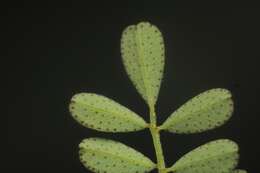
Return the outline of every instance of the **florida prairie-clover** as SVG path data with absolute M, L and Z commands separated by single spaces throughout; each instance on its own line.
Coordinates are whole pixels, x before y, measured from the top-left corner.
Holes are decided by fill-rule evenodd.
M 104 96 L 92 93 L 80 93 L 73 96 L 69 108 L 70 112 L 74 119 L 82 125 L 89 128 L 104 132 L 130 132 L 137 131 L 149 128 L 152 138 L 157 159 L 155 163 L 139 152 L 119 142 L 107 139 L 97 138 L 88 138 L 83 140 L 79 145 L 79 154 L 80 160 L 85 167 L 90 170 L 97 173 L 144 173 L 149 172 L 154 169 L 158 169 L 158 173 L 166 173 L 170 172 L 181 173 L 245 173 L 245 170 L 236 169 L 239 158 L 238 147 L 236 143 L 228 139 L 220 139 L 209 142 L 187 153 L 175 163 L 172 166 L 166 167 L 160 138 L 160 131 L 163 130 L 174 133 L 181 134 L 187 134 L 198 133 L 212 129 L 221 126 L 231 117 L 233 110 L 233 103 L 231 94 L 227 89 L 219 88 L 211 89 L 196 96 L 190 100 L 170 115 L 168 119 L 161 125 L 157 126 L 155 107 L 163 75 L 165 55 L 164 43 L 162 35 L 157 27 L 147 22 L 141 22 L 136 25 L 129 26 L 123 31 L 121 41 L 121 51 L 123 63 L 127 73 L 133 84 L 148 106 L 150 114 L 150 122 L 148 123 L 142 118 L 134 112 L 114 101 Z

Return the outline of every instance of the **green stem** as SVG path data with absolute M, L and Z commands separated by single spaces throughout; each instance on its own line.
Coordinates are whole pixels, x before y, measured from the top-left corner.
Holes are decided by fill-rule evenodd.
M 161 173 L 167 173 L 165 166 L 164 156 L 163 154 L 162 147 L 160 139 L 160 135 L 159 130 L 157 126 L 156 119 L 156 115 L 153 107 L 150 107 L 150 130 L 152 137 L 155 150 L 157 159 L 157 164 L 158 172 Z

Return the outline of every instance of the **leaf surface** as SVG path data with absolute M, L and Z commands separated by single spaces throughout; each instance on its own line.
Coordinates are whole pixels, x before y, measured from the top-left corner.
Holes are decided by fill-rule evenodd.
M 247 171 L 245 170 L 239 169 L 235 169 L 237 170 L 232 171 L 232 173 L 247 173 Z
M 141 130 L 147 127 L 147 123 L 139 116 L 135 113 L 123 106 L 114 101 L 103 96 L 91 93 L 81 93 L 73 96 L 69 107 L 71 113 L 75 120 L 76 120 L 81 124 L 86 127 L 105 132 L 127 132 Z
M 172 113 L 168 119 L 161 125 L 160 129 L 161 129 L 176 133 L 183 133 L 185 134 L 202 132 L 208 130 L 213 129 L 222 125 L 230 118 L 233 112 L 233 102 L 231 97 L 231 93 L 228 90 L 220 88 L 212 89 L 202 93 L 195 97 L 190 100 L 182 106 L 176 111 Z
M 164 63 L 165 55 L 163 38 L 161 33 L 157 27 L 147 22 L 141 22 L 141 23 L 127 27 L 123 32 L 121 40 L 121 52 L 124 66 L 128 75 L 136 88 L 141 95 L 150 107 L 154 106 L 156 102 L 158 95 L 163 75 Z
M 212 141 L 201 146 L 186 154 L 171 167 L 170 166 L 169 171 L 172 171 L 176 173 L 230 173 L 237 165 L 239 156 L 238 153 L 238 148 L 237 144 L 230 140 L 225 139 L 222 139 L 218 140 Z
M 148 172 L 155 168 L 155 164 L 151 160 L 135 150 L 121 143 L 116 141 L 98 138 L 89 138 L 82 141 L 79 145 L 80 149 L 79 153 L 81 162 L 83 163 L 85 167 L 94 172 L 103 173 L 143 173 Z

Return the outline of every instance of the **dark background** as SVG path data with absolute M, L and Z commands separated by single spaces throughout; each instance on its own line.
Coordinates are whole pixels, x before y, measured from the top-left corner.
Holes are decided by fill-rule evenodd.
M 205 90 L 217 87 L 224 87 L 232 91 L 235 102 L 235 110 L 234 115 L 228 123 L 216 130 L 194 135 L 178 135 L 162 132 L 162 140 L 166 161 L 168 166 L 184 154 L 194 148 L 211 140 L 222 138 L 229 138 L 239 143 L 241 157 L 239 167 L 246 169 L 251 173 L 259 171 L 259 146 L 257 142 L 259 135 L 259 62 L 259 26 L 260 8 L 255 4 L 192 3 L 188 2 L 144 1 L 119 3 L 110 1 L 106 3 L 94 3 L 90 1 L 78 2 L 22 2 L 17 3 L 12 2 L 2 11 L 1 21 L 3 48 L 1 52 L 1 59 L 9 63 L 8 69 L 4 74 L 7 79 L 7 90 L 2 90 L 9 95 L 5 100 L 7 112 L 7 136 L 8 151 L 5 164 L 8 173 L 24 172 L 50 173 L 59 172 L 87 172 L 79 162 L 77 145 L 83 138 L 96 136 L 115 139 L 135 148 L 156 161 L 150 135 L 148 130 L 132 133 L 111 134 L 101 133 L 82 127 L 73 120 L 69 114 L 68 109 L 69 99 L 77 92 L 92 92 L 102 94 L 119 102 L 141 115 L 148 121 L 147 107 L 132 85 L 125 72 L 120 58 L 120 39 L 122 31 L 126 26 L 143 21 L 149 21 L 159 27 L 165 38 L 166 52 L 165 75 L 157 106 L 158 120 L 161 124 L 171 113 L 190 98 Z

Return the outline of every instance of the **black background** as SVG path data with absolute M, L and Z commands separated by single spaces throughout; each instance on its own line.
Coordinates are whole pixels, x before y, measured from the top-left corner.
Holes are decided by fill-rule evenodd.
M 239 167 L 246 169 L 251 173 L 259 171 L 258 160 L 259 150 L 257 142 L 259 135 L 259 117 L 258 113 L 259 83 L 259 25 L 260 9 L 256 4 L 196 3 L 171 1 L 171 3 L 164 1 L 139 1 L 135 3 L 124 2 L 94 3 L 89 1 L 79 2 L 36 2 L 21 2 L 7 5 L 1 16 L 4 46 L 1 52 L 1 59 L 7 60 L 10 65 L 8 69 L 4 74 L 7 78 L 8 91 L 2 91 L 9 94 L 4 103 L 7 103 L 8 145 L 7 163 L 5 165 L 10 173 L 23 171 L 28 172 L 46 173 L 63 172 L 87 172 L 79 162 L 77 145 L 83 138 L 97 136 L 118 140 L 137 149 L 155 161 L 155 157 L 150 135 L 148 130 L 132 133 L 109 134 L 101 133 L 82 127 L 71 118 L 68 111 L 69 99 L 77 92 L 92 92 L 102 94 L 117 101 L 133 110 L 148 120 L 147 107 L 132 85 L 125 72 L 120 58 L 120 39 L 122 31 L 126 26 L 143 21 L 149 21 L 159 27 L 164 36 L 166 48 L 166 58 L 165 75 L 157 106 L 158 120 L 161 124 L 173 111 L 190 98 L 205 90 L 217 87 L 228 88 L 233 94 L 235 102 L 235 113 L 229 122 L 220 128 L 204 133 L 192 135 L 179 135 L 162 132 L 162 140 L 166 161 L 168 166 L 188 151 L 211 140 L 222 138 L 229 138 L 239 143 L 241 156 Z

